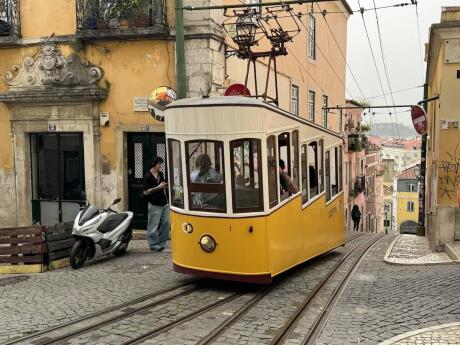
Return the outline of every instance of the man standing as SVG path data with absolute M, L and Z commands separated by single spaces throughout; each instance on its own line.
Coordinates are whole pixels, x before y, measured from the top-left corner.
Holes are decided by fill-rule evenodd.
M 144 178 L 143 193 L 145 198 L 148 202 L 148 210 L 147 233 L 148 242 L 151 250 L 157 252 L 161 252 L 164 248 L 165 243 L 169 238 L 169 207 L 165 189 L 167 184 L 161 171 L 164 161 L 162 158 L 157 156 L 153 159 L 151 168 Z

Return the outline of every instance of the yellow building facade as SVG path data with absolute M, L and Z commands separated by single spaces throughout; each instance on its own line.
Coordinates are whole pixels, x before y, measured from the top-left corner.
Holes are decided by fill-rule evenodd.
M 460 114 L 460 107 L 458 95 L 458 83 L 460 64 L 460 7 L 443 7 L 441 22 L 431 26 L 429 43 L 427 47 L 427 73 L 426 78 L 428 99 L 439 95 L 439 99 L 428 104 L 428 122 L 426 193 L 426 219 L 427 233 L 432 249 L 441 250 L 446 243 L 456 240 L 460 240 L 460 214 L 458 206 L 457 196 L 460 180 L 460 170 L 458 169 L 460 160 L 460 134 L 459 130 Z
M 416 167 L 414 166 L 403 171 L 394 177 L 393 212 L 395 216 L 395 221 L 396 233 L 402 233 L 415 234 L 417 229 L 418 219 L 419 200 L 418 199 L 418 185 L 419 183 L 416 174 Z
M 135 211 L 135 228 L 144 228 L 146 224 L 146 207 L 142 197 L 142 179 L 154 155 L 166 156 L 164 124 L 148 111 L 146 99 L 153 90 L 160 86 L 176 87 L 174 0 L 144 0 L 140 7 L 124 8 L 131 1 L 61 0 L 38 1 L 32 0 L 0 0 L 0 137 L 0 195 L 2 227 L 27 226 L 36 223 L 48 225 L 63 221 L 71 221 L 85 199 L 102 208 L 118 197 L 122 198 L 119 209 Z M 328 106 L 344 103 L 345 61 L 338 52 L 338 46 L 346 57 L 346 25 L 350 10 L 346 1 L 321 3 L 321 10 L 340 12 L 327 14 L 328 23 L 323 19 L 317 4 L 313 4 L 313 14 L 302 16 L 301 32 L 289 47 L 291 54 L 280 59 L 278 72 L 281 108 L 293 112 L 292 105 L 296 99 L 299 116 L 308 117 L 308 91 L 316 93 L 313 105 L 315 122 L 322 124 L 324 120 L 322 109 L 324 96 L 328 97 Z M 244 81 L 246 63 L 233 57 L 226 58 L 227 40 L 225 31 L 217 23 L 224 22 L 223 10 L 184 11 L 187 96 L 199 96 L 209 91 L 211 95 L 222 95 L 229 84 Z M 184 6 L 217 5 L 236 1 L 208 1 L 184 0 Z M 340 131 L 340 116 L 331 113 L 326 127 Z M 315 40 L 310 42 L 307 28 L 315 20 Z M 296 4 L 296 10 L 307 13 L 312 6 Z M 258 61 L 259 75 L 266 71 L 266 61 Z M 314 45 L 315 58 L 308 55 Z M 293 86 L 298 88 L 297 98 L 293 94 Z

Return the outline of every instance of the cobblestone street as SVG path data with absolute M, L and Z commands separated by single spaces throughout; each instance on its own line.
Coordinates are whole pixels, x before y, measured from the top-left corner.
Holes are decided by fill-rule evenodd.
M 150 253 L 145 241 L 133 241 L 127 255 L 123 257 L 97 260 L 77 271 L 69 268 L 38 274 L 0 277 L 0 344 L 91 315 L 156 292 L 191 282 L 194 289 L 183 296 L 160 303 L 157 297 L 125 307 L 124 311 L 131 314 L 116 321 L 108 312 L 106 319 L 115 321 L 87 331 L 75 338 L 56 342 L 60 344 L 123 344 L 171 322 L 178 322 L 174 328 L 167 328 L 141 342 L 148 344 L 196 344 L 222 324 L 233 317 L 258 295 L 259 287 L 199 280 L 197 286 L 194 278 L 172 272 L 169 250 L 159 254 Z M 376 243 L 359 264 L 341 293 L 316 339 L 316 344 L 450 344 L 459 344 L 460 300 L 460 266 L 453 264 L 422 266 L 400 266 L 387 264 L 383 259 L 394 237 L 388 235 Z M 212 341 L 216 344 L 269 344 L 323 277 L 340 261 L 353 245 L 372 237 L 369 233 L 332 252 L 296 268 L 279 277 L 259 300 L 231 323 Z M 338 271 L 339 275 L 324 286 L 299 320 L 293 333 L 281 343 L 297 344 L 302 342 L 316 314 L 324 309 L 342 273 L 349 269 L 345 266 Z M 207 305 L 216 305 L 192 318 L 186 318 Z M 73 326 L 68 326 L 62 330 L 68 333 Z M 38 344 L 33 340 L 21 344 Z M 145 308 L 137 312 L 133 306 Z

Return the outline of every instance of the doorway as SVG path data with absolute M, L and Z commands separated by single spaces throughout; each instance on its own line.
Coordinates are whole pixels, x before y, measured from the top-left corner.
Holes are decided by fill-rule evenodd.
M 32 192 L 32 215 L 33 223 L 38 223 L 42 225 L 52 225 L 63 222 L 72 222 L 85 202 L 85 182 L 83 137 L 82 133 L 30 133 Z
M 152 160 L 155 156 L 159 156 L 163 158 L 165 162 L 163 166 L 163 172 L 167 181 L 166 146 L 165 133 L 127 133 L 128 164 L 128 202 L 129 210 L 133 212 L 133 227 L 137 229 L 146 229 L 147 223 L 147 204 L 144 199 L 143 194 L 143 180 L 150 168 Z

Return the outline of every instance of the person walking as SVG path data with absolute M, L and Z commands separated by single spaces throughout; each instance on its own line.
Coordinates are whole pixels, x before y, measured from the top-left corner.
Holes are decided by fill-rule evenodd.
M 358 231 L 361 217 L 361 213 L 358 206 L 356 205 L 354 205 L 352 209 L 351 216 L 352 219 L 354 223 L 354 231 Z
M 163 166 L 164 160 L 158 156 L 153 159 L 151 167 L 149 171 L 144 177 L 143 194 L 148 204 L 147 237 L 150 249 L 155 252 L 161 252 L 164 248 L 165 243 L 169 238 L 169 206 L 166 194 L 166 190 L 167 184 L 165 180 L 164 175 L 161 171 Z

